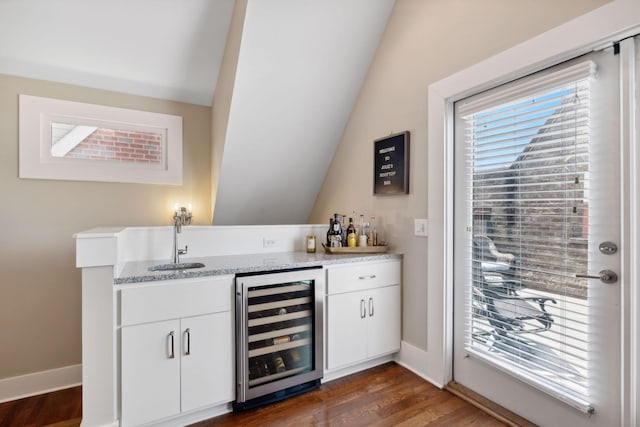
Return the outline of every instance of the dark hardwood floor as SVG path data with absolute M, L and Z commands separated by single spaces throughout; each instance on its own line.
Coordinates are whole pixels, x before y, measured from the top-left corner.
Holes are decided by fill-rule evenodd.
M 81 407 L 82 395 L 81 386 L 71 388 L 13 401 L 7 402 L 0 404 L 0 426 L 14 427 L 40 427 L 44 426 L 67 427 L 74 427 L 79 425 L 81 420 Z
M 191 425 L 193 427 L 226 426 L 391 426 L 505 426 L 501 422 L 447 391 L 440 390 L 406 369 L 394 363 L 390 363 L 323 384 L 320 388 L 287 400 L 245 412 L 227 414 Z M 0 404 L 0 426 L 41 427 L 74 427 L 80 425 L 81 409 L 81 387 L 69 389 Z

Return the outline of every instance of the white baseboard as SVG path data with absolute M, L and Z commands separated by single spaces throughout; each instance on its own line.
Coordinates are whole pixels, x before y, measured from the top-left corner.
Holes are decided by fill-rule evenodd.
M 81 385 L 82 381 L 82 364 L 69 366 L 5 379 L 0 379 L 0 403 L 72 387 Z
M 436 381 L 427 374 L 428 368 L 429 354 L 424 350 L 410 344 L 402 340 L 401 345 L 401 349 L 395 358 L 396 363 L 408 369 L 432 384 L 439 388 L 444 388 L 445 384 L 442 384 L 442 381 Z
M 386 355 L 376 358 L 367 360 L 363 362 L 345 367 L 331 370 L 326 370 L 322 379 L 322 383 L 328 382 L 357 372 L 377 366 L 384 363 L 390 362 L 394 360 L 393 355 Z

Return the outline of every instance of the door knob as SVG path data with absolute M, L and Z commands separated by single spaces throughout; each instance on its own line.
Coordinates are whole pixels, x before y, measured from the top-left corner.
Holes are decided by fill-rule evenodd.
M 575 275 L 576 278 L 585 278 L 600 279 L 604 283 L 610 284 L 614 283 L 618 281 L 618 277 L 616 273 L 610 270 L 601 270 L 598 275 L 580 274 Z

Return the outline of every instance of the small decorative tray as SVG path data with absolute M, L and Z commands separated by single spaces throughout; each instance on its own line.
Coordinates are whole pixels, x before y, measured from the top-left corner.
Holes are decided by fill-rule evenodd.
M 377 246 L 345 247 L 329 247 L 322 243 L 323 248 L 324 248 L 326 253 L 332 254 L 365 253 L 383 253 L 388 251 L 389 247 L 385 245 L 383 246 Z

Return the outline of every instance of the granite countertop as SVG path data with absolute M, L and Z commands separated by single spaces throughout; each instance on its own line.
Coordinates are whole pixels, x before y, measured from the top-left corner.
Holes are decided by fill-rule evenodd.
M 394 253 L 358 254 L 336 254 L 296 252 L 284 252 L 280 253 L 270 253 L 239 255 L 219 256 L 196 258 L 183 258 L 180 262 L 202 262 L 206 267 L 179 271 L 149 271 L 148 268 L 154 265 L 167 263 L 169 260 L 161 260 L 130 262 L 125 265 L 120 275 L 113 280 L 116 285 L 199 277 L 258 272 L 265 272 L 290 269 L 356 262 L 402 258 L 402 254 Z

